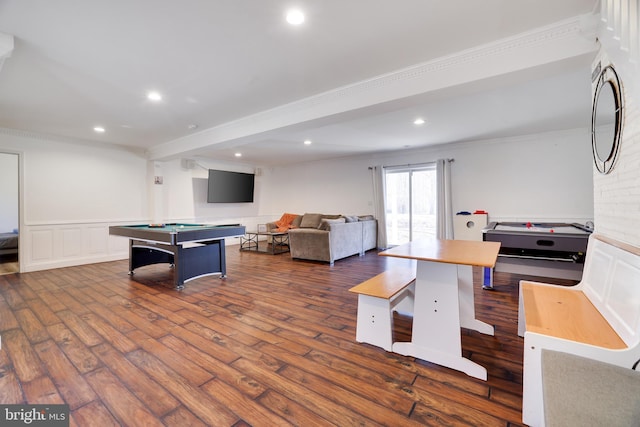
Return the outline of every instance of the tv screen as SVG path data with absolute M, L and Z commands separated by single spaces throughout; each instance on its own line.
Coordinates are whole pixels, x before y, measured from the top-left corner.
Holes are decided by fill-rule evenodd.
M 207 203 L 240 203 L 253 202 L 254 188 L 254 174 L 216 170 L 208 170 L 208 186 Z

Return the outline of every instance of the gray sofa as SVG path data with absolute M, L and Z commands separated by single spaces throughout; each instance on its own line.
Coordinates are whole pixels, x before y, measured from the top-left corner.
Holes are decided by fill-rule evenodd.
M 293 228 L 289 229 L 289 240 L 291 257 L 295 259 L 301 259 L 327 262 L 331 265 L 337 260 L 354 255 L 363 255 L 367 251 L 377 247 L 377 221 L 371 216 L 349 216 L 307 213 L 296 217 L 291 224 Z M 274 222 L 266 225 L 270 231 L 276 230 L 278 225 Z

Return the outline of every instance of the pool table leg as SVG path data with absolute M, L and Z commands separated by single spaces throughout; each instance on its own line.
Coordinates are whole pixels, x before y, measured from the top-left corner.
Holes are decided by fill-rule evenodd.
M 225 240 L 223 239 L 218 242 L 220 242 L 219 246 L 220 256 L 219 263 L 220 261 L 220 268 L 221 274 L 220 279 L 225 279 L 226 277 L 226 259 Z

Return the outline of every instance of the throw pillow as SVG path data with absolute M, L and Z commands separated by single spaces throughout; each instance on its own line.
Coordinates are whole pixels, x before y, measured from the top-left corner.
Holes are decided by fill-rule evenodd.
M 300 228 L 318 228 L 322 219 L 322 214 L 312 213 L 305 213 L 302 218 L 300 225 Z
M 330 225 L 336 223 L 345 223 L 345 218 L 339 218 L 337 219 L 322 219 L 320 224 L 318 227 L 319 230 L 328 230 L 330 229 Z
M 325 214 L 323 214 L 322 217 L 324 219 L 337 219 L 342 217 L 342 215 L 338 214 L 329 215 Z
M 352 215 L 348 216 L 345 216 L 345 219 L 347 223 L 354 222 L 358 222 L 358 216 Z
M 304 216 L 298 214 L 291 224 L 291 228 L 299 228 L 301 223 L 302 217 Z

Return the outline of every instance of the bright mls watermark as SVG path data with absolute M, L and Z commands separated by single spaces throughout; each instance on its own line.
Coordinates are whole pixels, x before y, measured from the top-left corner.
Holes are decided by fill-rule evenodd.
M 0 426 L 6 427 L 15 426 L 69 427 L 69 405 L 63 404 L 50 405 L 42 404 L 8 405 L 0 404 Z

